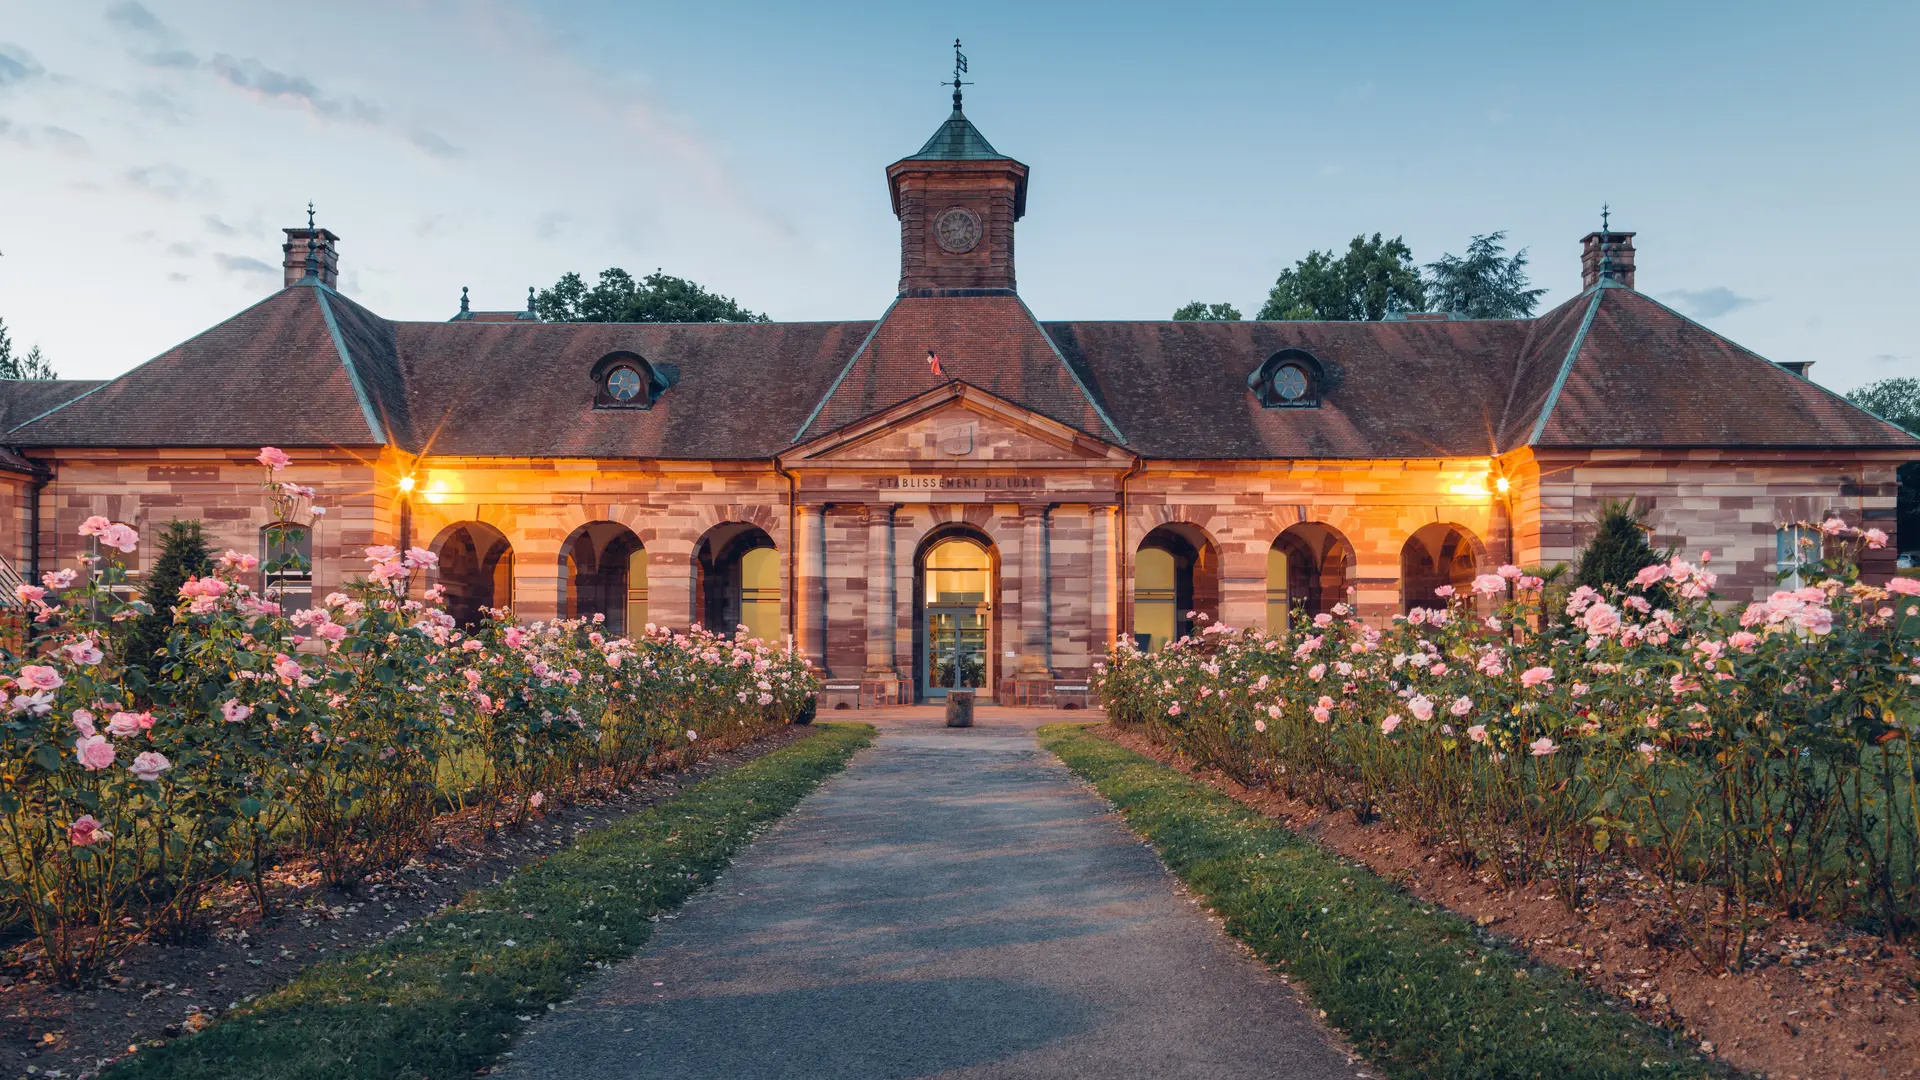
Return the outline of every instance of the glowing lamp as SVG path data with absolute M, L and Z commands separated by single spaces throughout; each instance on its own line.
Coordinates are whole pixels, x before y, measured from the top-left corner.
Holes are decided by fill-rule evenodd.
M 410 474 L 399 477 L 398 484 L 399 490 L 403 492 L 411 492 L 415 486 L 415 477 Z
M 1503 494 L 1509 492 L 1510 484 L 1508 478 L 1502 476 L 1495 479 L 1495 487 L 1496 491 Z

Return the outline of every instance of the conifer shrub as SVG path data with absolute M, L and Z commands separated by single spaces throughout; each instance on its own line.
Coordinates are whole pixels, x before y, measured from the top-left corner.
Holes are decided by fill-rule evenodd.
M 1650 544 L 1645 523 L 1647 508 L 1640 507 L 1636 499 L 1606 500 L 1595 513 L 1596 531 L 1578 558 L 1574 584 L 1604 592 L 1609 586 L 1622 592 L 1643 593 L 1635 583 L 1636 575 L 1646 567 L 1667 561 L 1669 555 L 1656 550 Z
M 165 660 L 158 652 L 165 646 L 174 618 L 173 609 L 180 599 L 180 588 L 187 580 L 212 574 L 213 568 L 212 552 L 204 536 L 202 524 L 199 520 L 175 520 L 168 523 L 161 537 L 161 553 L 141 586 L 141 597 L 152 609 L 136 619 L 126 647 L 129 665 L 146 670 L 149 681 L 158 681 Z

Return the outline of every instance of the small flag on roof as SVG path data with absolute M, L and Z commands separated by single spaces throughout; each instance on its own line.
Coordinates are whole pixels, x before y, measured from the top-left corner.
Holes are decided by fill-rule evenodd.
M 927 353 L 927 362 L 931 372 L 936 377 L 944 377 L 944 373 L 941 362 L 935 351 L 930 348 Z

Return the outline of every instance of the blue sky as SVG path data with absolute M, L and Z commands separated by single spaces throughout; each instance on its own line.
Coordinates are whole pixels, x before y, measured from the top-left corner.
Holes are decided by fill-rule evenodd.
M 467 284 L 480 308 L 514 308 L 565 270 L 666 268 L 783 319 L 872 318 L 890 300 L 899 266 L 882 170 L 920 144 L 946 114 L 951 39 L 964 38 L 972 66 L 967 111 L 993 143 L 1034 170 L 1017 253 L 1022 294 L 1042 318 L 1163 318 L 1188 299 L 1229 300 L 1251 315 L 1283 265 L 1363 231 L 1404 235 L 1422 261 L 1462 250 L 1471 234 L 1505 228 L 1557 304 L 1578 288 L 1578 241 L 1609 201 L 1616 226 L 1639 231 L 1639 287 L 1775 360 L 1815 360 L 1815 378 L 1840 390 L 1880 377 L 1920 374 L 1914 295 L 1920 288 L 1920 79 L 1913 68 L 1920 4 L 1874 4 L 909 4 L 365 2 L 310 4 L 0 0 L 0 312 L 21 347 L 38 342 L 66 376 L 110 377 L 216 322 L 278 286 L 279 228 L 301 222 L 308 198 L 341 239 L 342 289 L 389 318 L 446 318 Z

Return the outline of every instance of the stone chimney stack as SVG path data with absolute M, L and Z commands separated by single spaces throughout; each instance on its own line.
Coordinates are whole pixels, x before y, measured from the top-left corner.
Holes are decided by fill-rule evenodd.
M 308 243 L 312 239 L 315 271 L 321 283 L 337 289 L 338 271 L 338 258 L 335 244 L 339 238 L 329 230 L 310 226 L 284 229 L 288 241 L 283 246 L 284 284 L 291 287 L 307 275 Z
M 1582 291 L 1592 288 L 1600 279 L 1603 261 L 1610 262 L 1609 275 L 1612 281 L 1633 289 L 1635 280 L 1635 250 L 1633 244 L 1634 231 L 1595 231 L 1583 237 L 1582 264 Z

